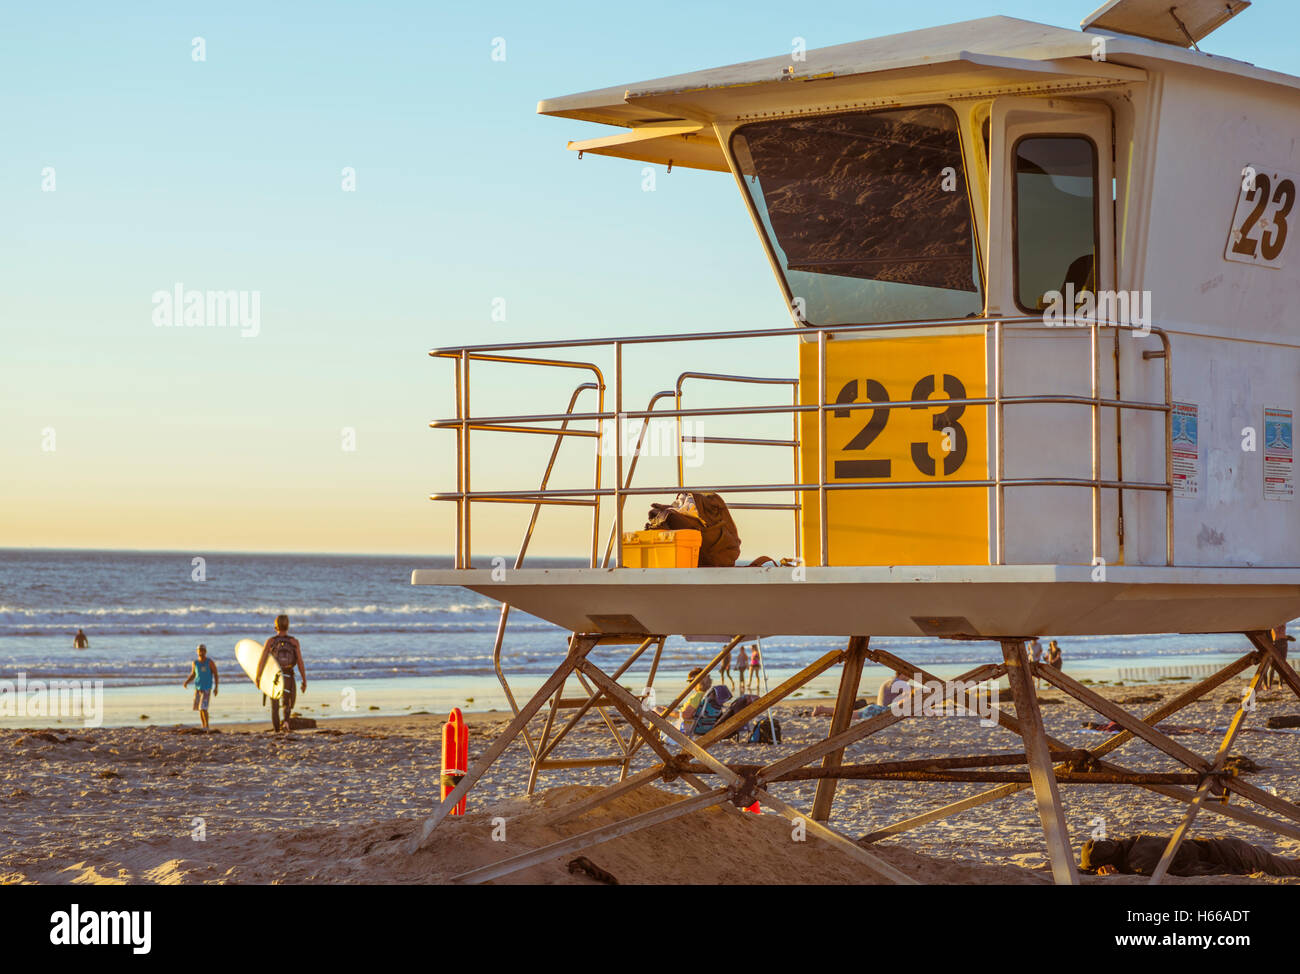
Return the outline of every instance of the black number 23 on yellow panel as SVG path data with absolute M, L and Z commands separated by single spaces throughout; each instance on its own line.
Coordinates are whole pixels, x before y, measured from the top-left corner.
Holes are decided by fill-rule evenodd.
M 880 408 L 859 410 L 837 409 L 833 414 L 834 418 L 866 419 L 861 428 L 844 447 L 843 451 L 861 451 L 865 454 L 887 426 L 896 410 L 883 405 L 891 402 L 890 392 L 882 382 L 872 378 L 850 380 L 841 387 L 835 399 L 836 404 L 867 402 L 882 404 Z M 963 465 L 969 449 L 969 438 L 959 422 L 967 407 L 960 401 L 930 416 L 930 429 L 942 435 L 938 446 L 942 454 L 943 475 L 953 475 Z M 873 459 L 865 457 L 861 459 L 841 459 L 834 462 L 832 479 L 891 479 L 893 461 L 887 457 Z M 909 445 L 912 463 L 918 473 L 929 478 L 936 475 L 938 462 L 931 452 L 935 444 L 915 441 Z M 933 398 L 937 387 L 935 375 L 925 375 L 914 384 L 908 397 L 913 404 L 908 408 L 916 410 L 928 409 L 918 401 Z M 963 400 L 967 398 L 967 388 L 958 377 L 945 373 L 938 377 L 948 400 Z
M 825 483 L 863 485 L 865 489 L 830 491 L 827 499 L 829 564 L 971 564 L 987 562 L 987 489 L 982 487 L 940 487 L 944 481 L 983 481 L 987 475 L 988 407 L 962 402 L 986 396 L 985 339 L 982 332 L 973 333 L 828 341 L 824 387 L 827 401 Z M 801 439 L 802 468 L 807 482 L 817 477 L 818 435 L 814 414 L 805 414 Z M 816 344 L 809 342 L 801 350 L 801 401 L 815 403 L 818 381 Z M 819 546 L 817 505 L 807 499 L 802 517 L 806 550 L 812 552 Z M 871 484 L 931 484 L 936 485 L 869 490 Z

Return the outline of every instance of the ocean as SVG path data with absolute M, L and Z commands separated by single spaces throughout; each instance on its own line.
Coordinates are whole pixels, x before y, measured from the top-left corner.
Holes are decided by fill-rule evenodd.
M 303 647 L 311 693 L 299 696 L 299 710 L 319 717 L 354 709 L 365 713 L 504 709 L 507 705 L 493 672 L 492 651 L 500 609 L 497 603 L 459 588 L 410 586 L 411 569 L 450 567 L 450 557 L 258 554 L 0 549 L 0 679 L 103 681 L 106 723 L 192 721 L 189 695 L 180 689 L 198 643 L 205 643 L 228 689 L 213 702 L 212 720 L 266 720 L 258 695 L 235 661 L 232 648 L 239 639 L 269 637 L 276 614 L 287 613 Z M 1116 679 L 1121 668 L 1195 665 L 1223 662 L 1249 650 L 1243 636 L 1071 637 L 1062 641 L 1067 671 L 1081 678 Z M 567 633 L 539 619 L 514 610 L 504 643 L 503 663 L 519 694 L 539 685 L 565 654 Z M 919 638 L 872 640 L 946 677 L 998 656 L 992 644 Z M 833 639 L 776 637 L 761 641 L 769 680 L 780 680 L 838 643 Z M 687 670 L 715 654 L 718 647 L 672 638 L 661 661 L 660 693 L 675 690 Z M 32 726 L 57 720 L 0 711 L 0 726 Z M 577 561 L 537 558 L 528 567 L 577 566 Z M 809 693 L 833 693 L 835 676 L 829 673 Z M 73 650 L 71 640 L 79 628 L 89 636 L 89 649 Z M 648 669 L 649 653 L 628 676 L 632 683 Z M 874 688 L 877 675 L 870 669 L 863 685 Z

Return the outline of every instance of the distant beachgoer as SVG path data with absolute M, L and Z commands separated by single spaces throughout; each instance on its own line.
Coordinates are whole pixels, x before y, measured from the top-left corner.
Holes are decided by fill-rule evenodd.
M 202 726 L 206 731 L 209 727 L 209 707 L 210 697 L 217 694 L 219 690 L 219 676 L 215 662 L 207 658 L 207 650 L 205 644 L 199 644 L 196 651 L 197 659 L 193 661 L 190 673 L 182 687 L 188 687 L 191 682 L 195 682 L 195 691 L 192 709 L 199 711 Z
M 893 677 L 882 682 L 879 688 L 876 700 L 873 704 L 863 699 L 855 700 L 853 705 L 855 719 L 869 719 L 887 712 L 894 700 L 911 691 L 911 686 L 904 671 L 899 670 Z M 813 708 L 812 716 L 829 716 L 834 714 L 834 707 L 819 705 Z
M 835 709 L 833 706 L 819 705 L 815 705 L 811 715 L 815 717 L 826 716 L 833 716 Z M 869 706 L 874 708 L 875 704 L 869 705 L 867 701 L 862 698 L 857 698 L 852 705 L 855 714 L 860 711 Z
M 1274 628 L 1271 633 L 1274 652 L 1286 661 L 1288 652 L 1289 642 L 1294 641 L 1295 637 L 1287 634 L 1287 624 Z M 1266 688 L 1283 685 L 1283 681 L 1276 667 L 1270 663 L 1265 670 L 1262 685 Z
M 283 706 L 283 731 L 290 731 L 289 723 L 297 693 L 293 673 L 294 666 L 298 666 L 301 676 L 301 691 L 306 692 L 307 680 L 299 640 L 288 634 L 289 620 L 286 615 L 279 615 L 275 621 L 276 634 L 266 641 L 258 666 L 255 681 L 259 683 L 268 658 L 274 657 L 284 674 L 281 699 L 271 699 L 271 712 L 273 729 L 278 732 L 282 729 L 280 710 Z
M 752 646 L 749 664 L 750 664 L 750 677 L 754 689 L 761 689 L 760 676 L 761 658 L 758 644 L 757 643 Z
M 1041 664 L 1043 658 L 1043 649 L 1039 637 L 1033 637 L 1029 645 L 1031 660 L 1034 665 Z M 1041 677 L 1035 676 L 1034 684 L 1036 688 L 1041 686 Z
M 79 629 L 74 637 L 73 646 L 74 649 L 85 649 L 89 648 L 89 641 L 83 629 Z
M 1046 660 L 1045 664 L 1058 670 L 1062 670 L 1062 652 L 1056 640 L 1050 640 Z
M 734 688 L 735 682 L 731 675 L 731 655 L 729 651 L 723 655 L 719 667 L 719 683 L 725 683 L 729 682 Z
M 876 705 L 882 708 L 889 708 L 896 699 L 911 691 L 911 685 L 904 670 L 898 670 L 892 678 L 881 683 L 877 696 Z
M 747 648 L 742 645 L 736 649 L 736 661 L 735 668 L 738 673 L 739 688 L 743 691 L 747 689 L 748 657 Z

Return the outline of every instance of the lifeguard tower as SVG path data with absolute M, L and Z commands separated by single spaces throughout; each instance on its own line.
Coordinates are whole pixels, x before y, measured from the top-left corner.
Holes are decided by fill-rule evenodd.
M 1300 79 L 1192 49 L 1247 2 L 1112 0 L 1072 31 L 999 16 L 543 101 L 538 112 L 617 128 L 569 149 L 648 164 L 729 173 L 744 201 L 792 318 L 790 328 L 438 348 L 455 373 L 456 416 L 431 424 L 457 436 L 456 488 L 433 496 L 456 505 L 456 568 L 414 572 L 414 585 L 460 585 L 503 603 L 518 608 L 573 632 L 566 661 L 523 704 L 497 665 L 516 719 L 424 825 L 417 846 L 521 732 L 538 773 L 567 763 L 548 760 L 558 714 L 615 709 L 631 730 L 612 759 L 621 780 L 575 807 L 574 816 L 647 782 L 682 778 L 698 796 L 464 876 L 478 882 L 705 806 L 761 802 L 899 883 L 909 878 L 829 824 L 837 781 L 900 770 L 841 763 L 845 747 L 903 719 L 891 712 L 852 725 L 850 712 L 866 660 L 930 677 L 923 668 L 870 646 L 871 635 L 995 641 L 1001 649 L 966 679 L 1008 679 L 1016 710 L 996 719 L 1024 740 L 1023 757 L 916 762 L 929 779 L 1001 782 L 990 791 L 871 833 L 877 839 L 1033 787 L 1056 881 L 1078 881 L 1057 785 L 1128 783 L 1187 804 L 1156 881 L 1201 810 L 1300 838 L 1300 807 L 1223 771 L 1223 759 L 1250 707 L 1243 703 L 1216 755 L 1197 755 L 1155 725 L 1251 667 L 1251 690 L 1271 663 L 1298 695 L 1300 680 L 1268 633 L 1300 613 L 1300 523 L 1294 497 L 1292 426 L 1300 385 L 1300 238 L 1290 238 L 1300 174 Z M 813 661 L 736 718 L 743 723 L 838 664 L 843 671 L 829 737 L 755 771 L 728 766 L 708 751 L 736 722 L 691 740 L 617 683 L 622 673 L 653 649 L 652 680 L 665 637 L 735 634 L 711 665 L 749 633 L 844 637 L 847 646 Z M 1043 634 L 1244 633 L 1243 657 L 1141 718 L 1025 654 L 1026 638 Z M 621 568 L 623 530 L 639 528 L 645 497 L 668 498 L 683 487 L 721 493 L 739 520 L 789 512 L 795 566 L 663 569 Z M 609 426 L 704 418 L 740 423 L 785 416 L 787 436 L 694 436 L 697 443 L 767 448 L 773 474 L 763 479 L 692 481 L 679 460 L 676 482 L 637 483 L 642 440 L 629 447 Z M 580 375 L 567 405 L 521 415 L 470 404 L 470 375 L 483 364 Z M 524 558 L 539 515 L 557 505 L 591 509 L 589 567 L 529 569 Z M 548 464 L 521 489 L 472 488 L 471 447 L 529 436 L 552 443 Z M 1037 675 L 1123 728 L 1086 752 L 1046 736 L 1032 684 Z M 525 504 L 532 512 L 518 558 L 504 572 L 473 563 L 471 514 L 485 504 Z M 704 371 L 691 349 L 724 349 L 733 363 L 755 342 L 787 342 L 793 376 Z M 644 408 L 631 400 L 629 356 L 666 347 L 692 369 L 668 371 Z M 1178 774 L 1133 771 L 1105 757 L 1135 737 L 1186 765 Z M 594 447 L 594 482 L 579 489 L 548 484 L 558 454 L 576 446 Z M 772 393 L 772 402 L 689 407 L 683 389 L 702 385 Z M 797 773 L 820 780 L 812 809 L 795 809 L 769 791 Z M 634 647 L 612 673 L 590 661 L 596 645 Z M 660 763 L 629 775 L 630 756 L 646 745 Z M 1270 814 L 1205 799 L 1227 793 L 1251 800 Z M 550 704 L 540 741 L 526 726 Z M 584 697 L 563 697 L 568 678 L 582 682 Z

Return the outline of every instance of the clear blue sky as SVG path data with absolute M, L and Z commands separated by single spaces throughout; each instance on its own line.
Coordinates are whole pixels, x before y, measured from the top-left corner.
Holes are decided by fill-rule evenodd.
M 446 370 L 424 357 L 431 345 L 787 324 L 782 302 L 733 184 L 723 175 L 682 171 L 660 176 L 656 193 L 641 193 L 639 164 L 567 154 L 564 141 L 596 134 L 594 126 L 534 115 L 537 99 L 787 52 L 795 35 L 818 47 L 998 13 L 1074 28 L 1092 4 L 1049 0 L 776 3 L 731 4 L 192 3 L 17 5 L 7 11 L 0 43 L 3 131 L 0 320 L 0 544 L 110 547 L 441 552 L 450 549 L 449 519 L 422 497 L 450 480 L 428 420 L 451 409 Z M 190 288 L 261 291 L 261 334 L 246 340 L 233 329 L 155 328 L 150 296 L 179 282 Z M 1261 0 L 1205 44 L 1209 50 L 1300 75 L 1295 3 Z M 339 190 L 344 166 L 356 167 L 357 192 Z M 493 297 L 507 300 L 507 322 L 488 319 Z M 340 448 L 342 427 L 356 429 L 356 452 Z M 40 191 L 44 167 L 55 169 L 56 192 Z M 206 62 L 190 58 L 195 35 L 206 41 Z M 506 61 L 490 58 L 495 37 L 506 39 Z M 47 428 L 55 430 L 56 450 L 41 449 Z

